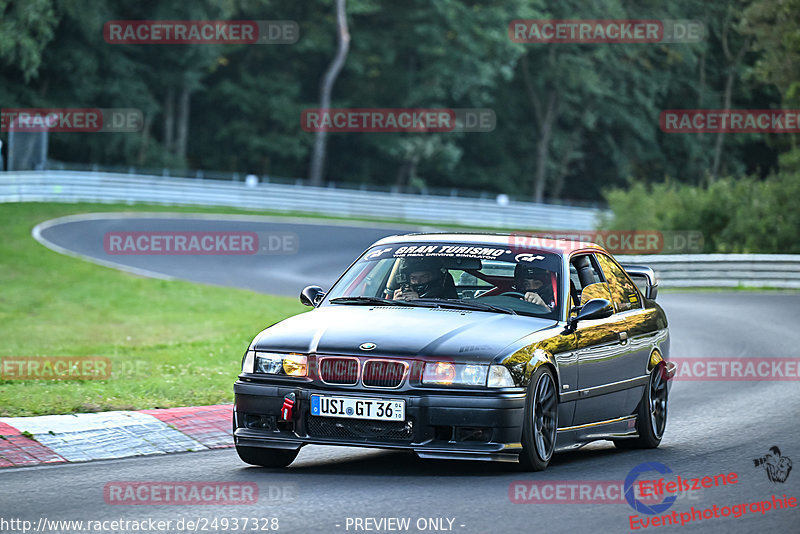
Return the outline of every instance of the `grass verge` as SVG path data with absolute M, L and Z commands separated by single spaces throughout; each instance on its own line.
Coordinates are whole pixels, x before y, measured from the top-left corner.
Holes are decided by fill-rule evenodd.
M 56 217 L 78 213 L 106 211 L 163 211 L 154 206 L 36 203 L 0 204 L 0 357 L 63 356 L 96 356 L 110 358 L 112 372 L 108 380 L 0 380 L 0 416 L 22 416 L 213 404 L 232 401 L 232 385 L 239 370 L 242 354 L 256 333 L 276 321 L 306 310 L 295 298 L 276 297 L 243 290 L 209 286 L 179 281 L 165 281 L 138 277 L 50 251 L 31 238 L 31 229 L 38 223 Z

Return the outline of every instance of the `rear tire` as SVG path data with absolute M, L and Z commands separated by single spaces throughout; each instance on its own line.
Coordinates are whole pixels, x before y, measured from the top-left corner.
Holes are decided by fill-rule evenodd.
M 554 452 L 557 434 L 558 409 L 556 383 L 552 372 L 547 366 L 541 366 L 532 375 L 528 388 L 526 399 L 522 437 L 523 452 L 519 456 L 519 464 L 521 469 L 527 471 L 543 471 L 548 465 Z
M 265 467 L 279 468 L 289 466 L 299 453 L 299 449 L 293 450 L 274 449 L 266 448 L 252 447 L 236 446 L 236 450 L 241 460 L 248 464 Z
M 637 416 L 637 429 L 639 436 L 633 439 L 615 440 L 614 445 L 620 449 L 644 449 L 657 448 L 661 442 L 666 425 L 667 415 L 668 391 L 666 374 L 663 365 L 659 365 L 651 373 L 649 381 L 639 405 Z

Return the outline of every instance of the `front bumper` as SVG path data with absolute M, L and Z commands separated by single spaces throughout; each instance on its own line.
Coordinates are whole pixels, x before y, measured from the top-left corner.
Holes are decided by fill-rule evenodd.
M 467 393 L 408 391 L 402 392 L 323 389 L 310 384 L 287 386 L 237 381 L 234 386 L 235 399 L 234 414 L 234 442 L 239 446 L 275 448 L 295 450 L 306 444 L 338 445 L 412 450 L 424 458 L 454 458 L 516 461 L 519 453 L 525 402 L 525 392 Z M 311 416 L 309 412 L 311 394 L 406 400 L 406 420 L 402 422 L 386 422 Z M 285 396 L 293 392 L 297 396 L 290 421 L 283 421 L 280 416 Z

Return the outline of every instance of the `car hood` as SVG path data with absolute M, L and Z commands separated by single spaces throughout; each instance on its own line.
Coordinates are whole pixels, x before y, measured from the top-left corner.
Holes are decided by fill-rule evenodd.
M 505 353 L 504 349 L 518 340 L 540 330 L 555 326 L 556 322 L 550 319 L 485 312 L 434 308 L 411 308 L 387 306 L 330 305 L 292 317 L 276 324 L 260 333 L 253 342 L 253 349 L 270 351 L 414 358 L 444 357 L 461 362 L 486 361 Z M 363 343 L 374 343 L 376 347 L 368 352 L 359 348 Z

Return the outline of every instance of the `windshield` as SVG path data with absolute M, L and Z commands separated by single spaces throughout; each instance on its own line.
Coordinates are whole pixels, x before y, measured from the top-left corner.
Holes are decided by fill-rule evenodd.
M 441 306 L 529 315 L 558 319 L 562 299 L 560 293 L 561 282 L 560 256 L 551 253 L 531 250 L 520 253 L 498 245 L 439 243 L 410 243 L 372 247 L 347 271 L 327 294 L 325 303 L 336 305 L 381 305 Z

